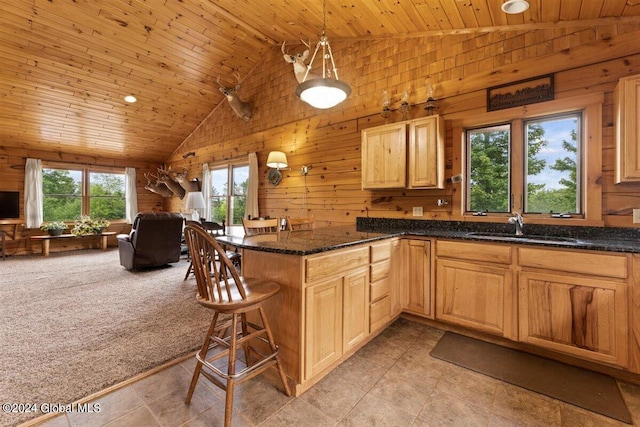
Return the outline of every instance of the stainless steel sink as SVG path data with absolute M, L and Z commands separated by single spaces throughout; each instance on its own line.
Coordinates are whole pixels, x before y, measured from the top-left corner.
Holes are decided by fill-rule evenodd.
M 564 243 L 580 243 L 579 239 L 569 237 L 538 235 L 518 235 L 507 233 L 485 232 L 470 232 L 466 235 L 478 238 L 484 238 L 494 240 L 518 240 L 532 242 L 557 243 L 559 244 Z

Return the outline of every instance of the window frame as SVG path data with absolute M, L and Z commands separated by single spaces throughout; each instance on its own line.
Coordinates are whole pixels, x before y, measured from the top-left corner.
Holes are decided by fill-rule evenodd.
M 508 153 L 507 154 L 508 164 L 507 173 L 509 178 L 507 184 L 507 205 L 511 205 L 510 196 L 513 192 L 512 187 L 513 183 L 511 178 L 512 176 L 512 164 L 511 160 L 513 156 L 513 146 L 512 142 L 513 126 L 513 122 L 501 122 L 482 126 L 467 128 L 464 129 L 465 145 L 465 155 L 467 156 L 465 160 L 465 177 L 468 178 L 464 181 L 466 186 L 465 191 L 466 196 L 463 202 L 465 212 L 474 212 L 468 208 L 470 208 L 470 195 L 468 190 L 469 182 L 471 175 L 471 165 L 469 159 L 470 154 L 469 149 L 470 140 L 468 132 L 478 130 L 486 130 L 497 129 L 503 127 L 508 127 L 509 137 Z M 491 214 L 500 214 L 505 212 L 492 211 Z
M 210 190 L 209 201 L 208 201 L 210 209 L 213 209 L 212 202 L 213 198 L 220 198 L 224 197 L 226 203 L 225 220 L 225 224 L 228 226 L 242 226 L 242 223 L 234 224 L 230 221 L 231 217 L 231 202 L 234 197 L 238 197 L 240 195 L 233 194 L 234 192 L 233 172 L 235 168 L 244 167 L 249 168 L 249 160 L 238 160 L 236 161 L 218 164 L 210 164 L 209 167 L 210 173 L 213 173 L 214 171 L 226 169 L 227 174 L 227 192 L 224 196 L 220 195 L 216 195 Z M 245 199 L 248 194 L 244 194 Z
M 125 169 L 121 167 L 115 167 L 91 165 L 84 165 L 82 164 L 42 161 L 42 170 L 48 169 L 67 170 L 80 171 L 82 175 L 82 185 L 80 198 L 81 200 L 81 215 L 91 215 L 90 206 L 91 206 L 90 183 L 90 177 L 91 173 L 102 173 L 121 174 L 124 178 L 125 174 Z M 122 219 L 108 219 L 112 223 L 126 223 L 126 210 L 125 215 Z M 68 220 L 64 222 L 72 222 L 73 218 Z M 125 189 L 125 199 L 126 197 L 126 187 Z M 44 200 L 44 193 L 43 195 L 43 202 Z
M 528 135 L 526 129 L 527 125 L 531 122 L 549 121 L 561 119 L 577 118 L 579 121 L 579 125 L 576 129 L 579 143 L 576 147 L 576 161 L 578 165 L 576 169 L 576 204 L 580 206 L 580 211 L 565 212 L 571 215 L 584 219 L 585 201 L 582 186 L 583 188 L 582 176 L 585 172 L 585 168 L 583 165 L 585 159 L 583 155 L 585 142 L 582 132 L 583 128 L 582 123 L 584 119 L 584 110 L 581 109 L 557 114 L 553 114 L 532 118 L 522 119 L 523 127 L 522 137 L 523 147 L 523 154 L 522 158 L 523 164 L 523 172 L 522 176 L 523 180 L 522 199 L 521 205 L 522 213 L 532 215 L 536 214 L 541 215 L 549 212 L 530 212 L 526 209 L 528 202 L 528 162 Z M 564 212 L 554 212 L 557 213 L 566 213 Z
M 508 211 L 486 211 L 486 213 L 503 214 L 517 211 L 522 214 L 533 215 L 551 214 L 548 212 L 534 212 L 526 209 L 528 202 L 528 159 L 529 141 L 527 129 L 528 125 L 537 122 L 543 122 L 561 119 L 575 118 L 580 122 L 576 133 L 579 137 L 576 158 L 578 164 L 577 179 L 577 191 L 576 204 L 580 207 L 579 211 L 566 212 L 577 218 L 584 218 L 584 198 L 582 192 L 582 175 L 584 171 L 583 163 L 584 159 L 582 155 L 584 142 L 582 135 L 583 110 L 574 110 L 556 114 L 551 114 L 525 118 L 518 118 L 505 123 L 496 123 L 478 127 L 465 128 L 466 169 L 466 176 L 470 178 L 465 181 L 466 188 L 465 211 L 469 213 L 479 211 L 470 209 L 471 197 L 470 190 L 471 166 L 470 155 L 471 133 L 475 131 L 489 132 L 498 130 L 508 132 L 507 163 L 507 170 L 508 178 L 506 203 Z
M 512 133 L 523 136 L 523 122 L 531 119 L 582 111 L 582 121 L 580 130 L 583 139 L 582 152 L 582 166 L 580 182 L 583 214 L 561 219 L 551 218 L 550 213 L 529 213 L 525 215 L 530 223 L 553 224 L 562 224 L 579 223 L 583 225 L 603 225 L 602 212 L 602 108 L 604 101 L 604 93 L 599 92 L 582 96 L 578 96 L 490 112 L 472 114 L 468 111 L 457 113 L 450 116 L 452 122 L 453 140 L 458 142 L 453 145 L 453 157 L 461 159 L 459 169 L 451 171 L 453 176 L 464 171 L 461 191 L 454 192 L 453 201 L 460 209 L 457 216 L 466 220 L 479 221 L 493 221 L 497 218 L 510 216 L 510 213 L 490 213 L 485 216 L 480 217 L 467 210 L 468 159 L 466 133 L 467 129 L 486 127 L 505 122 L 512 123 Z M 523 189 L 524 175 L 510 173 L 510 185 L 512 189 L 517 188 Z M 515 144 L 512 148 L 512 159 L 523 162 L 523 144 Z M 511 202 L 512 210 L 522 212 L 524 200 L 520 199 L 517 203 Z

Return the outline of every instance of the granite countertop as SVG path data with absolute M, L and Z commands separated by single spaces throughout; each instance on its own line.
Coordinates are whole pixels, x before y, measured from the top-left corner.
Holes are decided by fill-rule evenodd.
M 309 255 L 397 236 L 418 236 L 471 241 L 518 244 L 533 246 L 593 250 L 628 253 L 640 253 L 640 230 L 631 228 L 560 226 L 525 224 L 524 236 L 515 236 L 513 225 L 497 223 L 483 223 L 448 221 L 405 220 L 377 218 L 357 218 L 356 225 L 318 228 L 312 231 L 280 232 L 279 235 L 273 234 L 254 236 L 247 236 L 230 234 L 215 238 L 220 242 L 239 247 L 260 251 L 297 255 Z
M 260 251 L 297 255 L 308 255 L 342 248 L 359 244 L 388 238 L 402 233 L 390 232 L 359 231 L 354 224 L 350 226 L 341 226 L 317 228 L 311 231 L 282 231 L 278 234 L 269 234 L 250 236 L 228 234 L 224 236 L 217 236 L 216 240 L 233 246 Z
M 400 232 L 406 235 L 502 243 L 515 243 L 524 245 L 631 253 L 640 253 L 640 229 L 632 228 L 568 226 L 529 224 L 524 224 L 524 236 L 515 236 L 515 229 L 514 225 L 503 223 L 470 222 L 458 221 L 436 221 L 401 219 L 367 218 L 358 217 L 356 222 L 358 230 L 366 230 L 392 234 Z

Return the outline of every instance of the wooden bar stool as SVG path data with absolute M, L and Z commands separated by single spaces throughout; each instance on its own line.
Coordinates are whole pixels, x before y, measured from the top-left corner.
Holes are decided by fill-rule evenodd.
M 219 243 L 202 227 L 195 225 L 187 225 L 184 230 L 185 236 L 190 252 L 198 289 L 197 301 L 204 306 L 213 310 L 214 315 L 201 349 L 196 355 L 197 362 L 185 402 L 189 404 L 200 374 L 226 392 L 225 413 L 224 426 L 231 426 L 234 389 L 236 385 L 257 375 L 272 366 L 276 368 L 287 397 L 291 394 L 283 368 L 278 356 L 278 348 L 275 342 L 262 305 L 265 301 L 278 293 L 280 288 L 277 283 L 260 279 L 241 277 Z M 262 325 L 247 320 L 247 315 L 251 312 L 256 312 Z M 228 362 L 226 372 L 214 363 L 222 358 Z M 245 362 L 243 367 L 237 357 L 237 352 L 243 350 Z
M 263 219 L 243 219 L 243 224 L 245 235 L 249 236 L 263 234 L 274 233 L 278 234 L 280 230 L 280 222 L 279 218 Z
M 294 217 L 286 216 L 287 228 L 290 231 L 304 231 L 313 230 L 315 222 L 313 216 L 303 217 Z
M 186 225 L 198 226 L 203 228 L 209 233 L 214 236 L 219 235 L 225 235 L 224 221 L 222 226 L 216 223 L 212 222 L 185 220 Z M 236 251 L 231 251 L 225 250 L 226 255 L 231 261 L 239 272 L 241 268 L 241 254 Z M 188 269 L 183 280 L 187 280 L 190 274 L 194 272 L 193 266 L 193 262 L 190 262 Z M 187 251 L 188 257 L 191 258 L 188 249 Z

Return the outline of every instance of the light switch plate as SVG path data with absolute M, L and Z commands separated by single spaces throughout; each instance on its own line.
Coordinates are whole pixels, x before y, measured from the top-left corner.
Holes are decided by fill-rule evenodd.
M 640 209 L 633 209 L 633 223 L 640 223 Z
M 413 216 L 415 217 L 419 217 L 423 216 L 423 207 L 413 207 Z
M 462 182 L 463 178 L 462 174 L 458 174 L 451 177 L 451 182 L 453 183 L 457 183 Z

